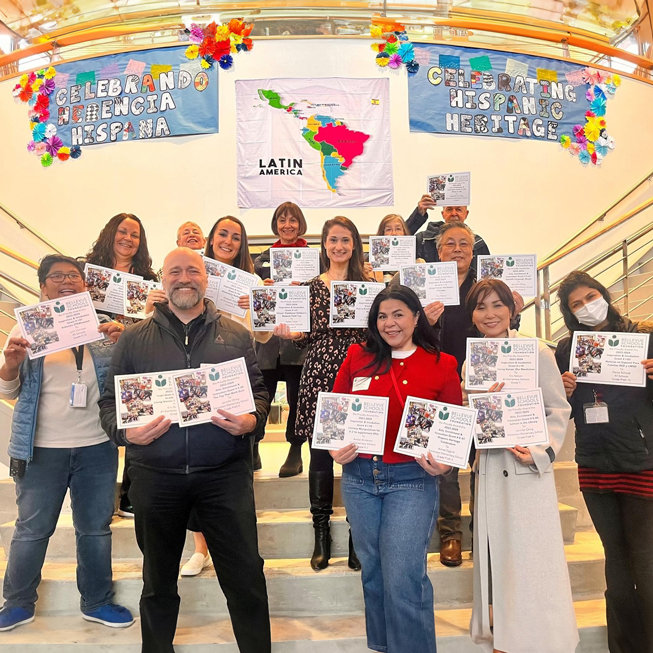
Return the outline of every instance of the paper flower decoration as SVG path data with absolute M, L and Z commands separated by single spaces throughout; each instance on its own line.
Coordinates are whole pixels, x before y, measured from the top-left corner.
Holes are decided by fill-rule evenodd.
M 33 140 L 28 142 L 27 147 L 28 152 L 34 152 L 36 144 Z
M 604 116 L 607 110 L 607 98 L 613 96 L 621 80 L 618 75 L 586 67 L 582 72 L 582 78 L 588 86 L 585 96 L 589 106 L 585 114 L 585 125 L 575 125 L 572 129 L 573 143 L 570 136 L 565 134 L 560 136 L 560 144 L 571 154 L 578 157 L 579 161 L 584 165 L 590 164 L 599 165 L 610 150 L 614 148 L 614 140 L 607 132 L 607 124 Z
M 53 124 L 51 123 L 46 126 L 45 131 L 45 138 L 49 138 L 53 136 L 57 133 L 57 127 Z
M 63 146 L 58 150 L 57 154 L 57 158 L 62 161 L 66 161 L 70 156 L 70 148 Z
M 233 57 L 229 54 L 252 50 L 253 44 L 249 36 L 254 26 L 250 23 L 246 23 L 240 19 L 232 19 L 227 23 L 219 25 L 213 22 L 203 28 L 193 23 L 186 31 L 189 35 L 189 39 L 193 44 L 186 49 L 186 57 L 191 60 L 201 58 L 201 65 L 203 69 L 211 69 L 216 60 L 222 69 L 229 69 L 233 64 Z
M 35 142 L 39 142 L 45 139 L 46 131 L 46 124 L 40 123 L 35 125 L 32 131 L 32 137 Z
M 51 166 L 53 162 L 53 158 L 51 154 L 50 153 L 46 153 L 41 156 L 41 163 L 43 167 L 47 167 Z
M 63 145 L 63 141 L 57 136 L 55 135 L 45 140 L 46 146 L 46 151 L 53 156 L 56 156 L 59 150 Z
M 46 153 L 46 145 L 44 141 L 43 141 L 36 143 L 34 151 L 36 155 L 41 156 Z
M 80 157 L 81 155 L 81 149 L 78 145 L 74 146 L 70 149 L 70 154 L 71 158 L 76 159 Z
M 409 75 L 415 74 L 419 69 L 419 65 L 415 58 L 413 46 L 410 42 L 404 26 L 397 23 L 391 23 L 386 19 L 376 18 L 370 28 L 370 35 L 376 39 L 382 39 L 382 43 L 373 43 L 372 48 L 377 54 L 375 60 L 377 65 L 383 67 L 387 66 L 394 69 L 400 68 L 403 63 Z

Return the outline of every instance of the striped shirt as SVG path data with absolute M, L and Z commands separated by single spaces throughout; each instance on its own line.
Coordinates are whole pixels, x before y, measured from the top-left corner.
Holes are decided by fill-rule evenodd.
M 632 495 L 644 498 L 653 499 L 653 470 L 646 470 L 639 472 L 602 472 L 596 469 L 587 467 L 578 467 L 579 484 L 581 491 L 603 493 L 611 492 Z

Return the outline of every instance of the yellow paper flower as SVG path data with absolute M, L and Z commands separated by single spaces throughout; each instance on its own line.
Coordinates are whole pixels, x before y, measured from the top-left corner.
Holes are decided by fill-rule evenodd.
M 563 148 L 569 148 L 571 141 L 570 137 L 567 135 L 562 135 L 560 138 L 560 142 Z
M 595 146 L 593 142 L 589 141 L 587 142 L 586 148 L 588 153 L 591 154 L 595 152 Z
M 46 79 L 51 79 L 55 77 L 56 75 L 56 71 L 54 67 L 50 67 L 46 70 L 44 75 Z
M 619 87 L 621 83 L 621 79 L 619 75 L 617 74 L 613 74 L 612 77 L 612 83 L 617 87 Z
M 20 78 L 19 81 L 19 85 L 20 83 L 21 87 L 25 87 L 28 83 L 28 76 L 27 74 L 23 74 Z
M 196 44 L 192 44 L 194 45 L 191 45 L 186 49 L 185 54 L 188 59 L 195 59 L 198 57 L 199 51 L 199 46 Z
M 242 43 L 243 39 L 242 35 L 231 33 L 230 37 L 232 44 L 233 45 L 237 45 L 241 43 Z
M 44 80 L 42 78 L 38 78 L 33 82 L 32 87 L 35 92 L 39 90 L 42 85 Z
M 593 121 L 588 121 L 584 128 L 584 133 L 588 141 L 592 142 L 596 140 L 599 136 L 600 129 L 597 124 Z
M 370 35 L 374 38 L 381 38 L 383 31 L 382 33 L 382 28 L 377 25 L 373 25 L 370 30 Z
M 377 65 L 381 67 L 385 67 L 388 65 L 389 61 L 389 57 L 377 57 L 376 60 Z
M 223 24 L 217 27 L 216 32 L 215 40 L 218 41 L 226 40 L 230 35 L 230 31 L 227 24 Z
M 371 45 L 371 49 L 376 52 L 378 53 L 380 50 L 380 43 L 372 43 Z
M 70 147 L 64 146 L 58 150 L 58 154 L 70 154 Z
M 211 64 L 204 59 L 202 59 L 200 63 L 200 64 L 203 69 L 209 69 L 211 66 Z

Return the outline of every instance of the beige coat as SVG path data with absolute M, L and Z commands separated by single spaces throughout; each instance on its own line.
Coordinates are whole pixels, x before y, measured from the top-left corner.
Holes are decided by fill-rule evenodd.
M 481 450 L 477 455 L 477 472 L 474 523 L 474 601 L 470 630 L 473 641 L 490 653 L 493 648 L 510 653 L 573 653 L 579 640 L 563 543 L 552 463 L 546 446 L 535 446 L 530 449 L 535 464 L 528 466 L 519 462 L 508 449 Z M 570 413 L 560 375 L 552 352 L 541 342 L 539 348 L 539 384 L 542 389 L 551 450 L 557 455 L 563 443 Z M 490 620 L 490 603 L 493 610 L 493 631 Z M 517 332 L 511 332 L 510 337 L 518 337 Z

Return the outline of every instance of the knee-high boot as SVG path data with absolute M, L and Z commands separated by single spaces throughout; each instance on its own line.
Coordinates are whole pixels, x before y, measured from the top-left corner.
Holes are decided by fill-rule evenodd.
M 316 571 L 326 568 L 329 562 L 331 549 L 330 522 L 330 516 L 333 512 L 332 506 L 333 502 L 333 471 L 315 471 L 309 470 L 309 484 L 310 510 L 312 514 L 315 539 L 314 551 L 311 560 L 311 567 Z

